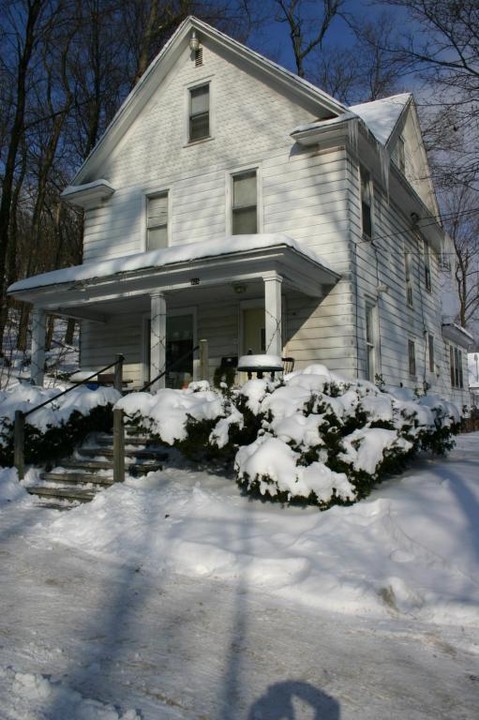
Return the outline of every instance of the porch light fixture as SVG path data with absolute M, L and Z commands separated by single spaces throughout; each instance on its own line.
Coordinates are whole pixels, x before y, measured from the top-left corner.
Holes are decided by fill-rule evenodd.
M 246 285 L 242 284 L 235 284 L 233 285 L 234 291 L 237 295 L 244 294 L 246 290 Z
M 199 49 L 200 47 L 200 43 L 195 30 L 192 30 L 192 31 L 189 42 L 189 47 L 192 53 L 196 53 Z

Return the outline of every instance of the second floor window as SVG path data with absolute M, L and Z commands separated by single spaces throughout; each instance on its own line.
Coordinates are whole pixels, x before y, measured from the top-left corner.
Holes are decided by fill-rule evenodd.
M 432 334 L 428 334 L 428 364 L 430 373 L 434 373 L 435 369 L 434 343 L 434 338 Z
M 414 307 L 413 284 L 412 261 L 412 257 L 410 253 L 405 253 L 405 272 L 406 290 L 406 294 L 407 302 L 409 307 Z
M 147 203 L 147 251 L 167 247 L 168 243 L 168 193 L 166 192 L 148 198 Z
M 201 86 L 190 89 L 189 123 L 189 142 L 192 142 L 210 137 L 210 100 L 209 83 Z
M 424 240 L 424 280 L 426 289 L 430 292 L 432 288 L 431 279 L 431 268 L 430 253 L 428 244 Z
M 258 232 L 257 209 L 257 174 L 255 169 L 232 176 L 232 234 L 254 234 Z

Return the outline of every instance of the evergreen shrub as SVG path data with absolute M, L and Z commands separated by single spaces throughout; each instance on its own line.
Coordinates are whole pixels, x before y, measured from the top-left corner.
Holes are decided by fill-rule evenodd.
M 453 405 L 433 396 L 418 398 L 402 388 L 379 387 L 367 381 L 349 381 L 332 374 L 323 365 L 314 365 L 302 371 L 291 373 L 282 380 L 253 379 L 239 387 L 211 389 L 206 383 L 192 383 L 187 390 L 160 390 L 148 403 L 136 401 L 134 392 L 118 403 L 131 419 L 155 435 L 158 440 L 175 446 L 196 462 L 220 457 L 233 465 L 239 486 L 249 495 L 280 502 L 313 504 L 325 509 L 335 504 L 351 504 L 367 496 L 372 488 L 392 473 L 402 471 L 410 458 L 422 451 L 444 454 L 453 446 L 453 434 L 459 430 L 459 413 Z

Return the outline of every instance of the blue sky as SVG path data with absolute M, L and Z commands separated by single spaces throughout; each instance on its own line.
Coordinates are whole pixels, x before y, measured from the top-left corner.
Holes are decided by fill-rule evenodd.
M 271 21 L 266 23 L 262 29 L 252 34 L 248 39 L 247 45 L 258 51 L 292 71 L 296 70 L 289 32 L 289 27 L 286 22 L 279 22 L 275 20 L 274 0 L 270 0 L 271 8 Z M 364 19 L 371 20 L 383 13 L 398 15 L 398 11 L 390 7 L 385 7 L 372 0 L 345 0 L 343 10 L 360 20 Z M 325 40 L 325 47 L 338 46 L 346 46 L 354 43 L 354 36 L 347 24 L 340 18 L 335 18 L 327 33 Z M 304 3 L 304 13 L 306 17 L 310 17 L 312 22 L 317 13 L 316 9 L 323 4 L 318 0 L 309 0 Z

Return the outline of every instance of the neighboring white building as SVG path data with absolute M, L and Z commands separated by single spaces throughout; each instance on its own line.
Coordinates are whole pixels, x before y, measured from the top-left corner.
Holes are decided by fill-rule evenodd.
M 412 95 L 406 94 L 348 108 L 327 94 L 195 18 L 187 18 L 148 69 L 62 196 L 67 202 L 85 209 L 84 264 L 19 281 L 9 289 L 17 299 L 32 302 L 35 308 L 33 377 L 42 380 L 43 317 L 48 313 L 81 319 L 81 366 L 97 369 L 124 353 L 126 375 L 137 387 L 162 370 L 167 360 L 193 348 L 201 337 L 208 340 L 210 379 L 224 356 L 237 356 L 249 351 L 294 357 L 297 369 L 317 361 L 344 375 L 439 392 L 461 405 L 467 401 L 466 349 L 471 337 L 451 321 L 443 325 L 440 297 L 440 269 L 445 240 Z M 199 373 L 196 359 L 165 375 L 167 384 L 179 385 Z
M 471 396 L 472 406 L 479 409 L 479 347 L 475 346 L 474 351 L 468 354 L 468 379 Z

